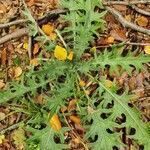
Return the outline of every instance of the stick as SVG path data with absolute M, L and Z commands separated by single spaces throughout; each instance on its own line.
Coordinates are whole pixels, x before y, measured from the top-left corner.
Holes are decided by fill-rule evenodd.
M 143 4 L 149 4 L 150 2 L 150 0 L 136 0 L 132 1 L 109 1 L 107 2 L 103 1 L 103 5 L 107 6 L 110 5 L 130 5 Z
M 105 8 L 114 16 L 115 16 L 116 19 L 125 27 L 130 28 L 136 31 L 141 32 L 145 34 L 150 35 L 150 30 L 144 28 L 130 22 L 129 22 L 123 18 L 123 17 L 118 11 L 113 8 L 111 8 L 107 6 Z
M 147 16 L 150 16 L 150 12 L 144 11 L 146 10 L 141 9 L 134 5 L 131 7 L 139 13 Z
M 31 61 L 32 53 L 32 38 L 33 37 L 29 36 L 28 43 L 28 52 L 29 58 Z
M 18 20 L 17 20 L 3 24 L 0 24 L 0 29 L 8 27 L 22 23 L 24 23 L 28 20 L 22 19 Z
M 4 36 L 0 39 L 0 45 L 10 40 L 21 37 L 28 34 L 28 29 L 26 28 L 21 28 L 23 29 L 19 29 L 12 33 L 8 34 Z
M 43 24 L 44 20 L 48 19 L 48 20 L 52 18 L 54 16 L 65 13 L 66 12 L 68 11 L 66 10 L 59 9 L 56 9 L 52 10 L 48 12 L 44 15 L 38 18 L 38 20 L 39 24 Z M 2 24 L 0 24 L 0 29 L 8 27 L 22 23 L 25 23 L 29 20 L 25 19 L 19 19 L 21 20 L 17 20 L 10 22 Z

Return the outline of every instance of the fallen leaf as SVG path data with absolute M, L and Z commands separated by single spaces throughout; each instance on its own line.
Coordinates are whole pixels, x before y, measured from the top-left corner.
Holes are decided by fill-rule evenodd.
M 113 7 L 119 11 L 121 11 L 125 12 L 127 10 L 127 6 L 123 5 L 113 5 Z
M 68 54 L 67 59 L 71 61 L 72 60 L 74 55 L 73 51 L 72 51 Z
M 50 124 L 53 129 L 57 131 L 61 129 L 62 128 L 61 123 L 57 114 L 54 114 L 50 120 Z
M 2 89 L 5 85 L 6 84 L 2 81 L 4 80 L 0 80 L 0 89 Z
M 5 135 L 1 134 L 3 135 L 0 135 L 0 144 L 2 144 L 4 139 L 5 139 Z
M 106 39 L 106 43 L 110 44 L 114 43 L 114 39 L 115 41 L 114 37 L 111 36 Z
M 116 29 L 111 30 L 110 33 L 112 37 L 116 40 L 121 41 L 125 41 L 127 39 L 126 36 L 126 31 L 123 29 L 116 28 Z
M 19 77 L 22 73 L 22 68 L 21 67 L 18 67 L 14 68 L 14 78 L 15 78 Z
M 41 94 L 37 96 L 35 100 L 35 103 L 38 104 L 43 105 L 44 103 L 44 99 L 42 94 Z
M 148 24 L 148 19 L 146 17 L 142 16 L 141 16 L 137 18 L 136 21 L 138 25 L 142 27 L 146 27 Z
M 7 54 L 6 49 L 5 47 L 2 51 L 1 56 L 1 63 L 2 65 L 6 65 L 7 59 Z
M 75 99 L 73 99 L 69 101 L 68 110 L 68 111 L 72 111 L 76 109 L 76 104 L 77 100 Z
M 30 61 L 30 65 L 37 66 L 38 66 L 39 63 L 38 62 L 37 58 L 32 59 Z
M 150 55 L 150 46 L 144 46 L 144 49 L 145 53 Z
M 86 85 L 85 81 L 81 80 L 80 79 L 79 84 L 82 88 L 83 87 Z
M 0 3 L 0 14 L 3 14 L 7 12 L 7 10 L 6 6 Z
M 38 43 L 35 43 L 34 46 L 33 51 L 33 55 L 37 54 L 38 53 L 40 48 Z
M 52 32 L 53 34 L 54 28 L 53 26 L 49 24 L 46 24 L 42 26 L 42 29 L 45 34 L 49 36 L 51 35 Z
M 33 6 L 35 4 L 35 0 L 29 0 L 29 2 L 27 3 L 29 7 Z
M 70 118 L 70 120 L 76 124 L 80 124 L 80 122 L 81 122 L 79 117 L 77 116 L 72 115 L 68 117 Z
M 54 56 L 59 60 L 66 60 L 67 58 L 67 53 L 66 49 L 62 47 L 57 45 L 55 48 L 54 52 Z

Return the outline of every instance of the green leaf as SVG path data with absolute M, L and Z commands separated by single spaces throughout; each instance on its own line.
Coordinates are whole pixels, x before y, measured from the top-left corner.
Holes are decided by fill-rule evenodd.
M 150 131 L 147 125 L 142 122 L 144 121 L 141 120 L 139 112 L 133 107 L 129 107 L 128 102 L 129 104 L 130 96 L 126 92 L 122 95 L 119 95 L 115 93 L 118 92 L 111 89 L 112 88 L 107 88 L 104 83 L 105 80 L 98 81 L 98 80 L 91 77 L 91 78 L 99 84 L 99 97 L 101 97 L 101 99 L 100 103 L 97 107 L 93 107 L 93 111 L 89 116 L 88 118 L 92 119 L 92 125 L 90 125 L 90 128 L 87 133 L 87 138 L 91 137 L 93 139 L 96 135 L 98 136 L 97 140 L 93 142 L 91 146 L 96 150 L 99 146 L 100 149 L 105 149 L 106 147 L 111 150 L 115 145 L 119 148 L 123 144 L 120 139 L 121 139 L 122 133 L 115 130 L 121 128 L 125 127 L 128 132 L 126 133 L 129 138 L 134 140 L 135 141 L 140 145 L 144 145 L 144 148 L 147 150 L 150 145 L 149 141 L 150 137 Z M 118 120 L 116 119 L 124 117 L 125 117 L 125 121 L 121 124 L 116 121 Z M 132 136 L 130 133 L 131 129 L 135 129 L 135 132 Z M 108 106 L 109 105 L 112 105 L 109 109 Z
M 67 149 L 68 147 L 68 145 L 64 144 L 64 135 L 63 137 L 64 132 L 68 131 L 68 128 L 62 128 L 61 130 L 57 131 L 53 130 L 50 126 L 47 126 L 47 127 L 41 130 L 36 130 L 34 129 L 29 127 L 28 130 L 32 132 L 33 134 L 34 135 L 30 138 L 28 140 L 29 143 L 36 141 L 39 141 L 40 145 L 40 149 L 48 150 L 57 149 L 55 150 L 60 150 Z M 58 137 L 59 139 L 59 140 L 57 139 Z

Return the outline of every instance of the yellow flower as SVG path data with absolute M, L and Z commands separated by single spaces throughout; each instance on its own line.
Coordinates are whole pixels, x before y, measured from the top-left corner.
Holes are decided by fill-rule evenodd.
M 57 114 L 54 114 L 50 120 L 50 124 L 53 129 L 57 131 L 61 129 L 62 128 L 61 123 Z
M 49 36 L 54 30 L 54 27 L 53 26 L 49 24 L 46 24 L 42 26 L 42 29 L 45 34 Z
M 86 85 L 85 81 L 81 80 L 80 79 L 79 84 L 82 88 L 83 87 Z
M 26 41 L 23 45 L 23 48 L 27 50 L 28 48 L 28 43 Z
M 73 51 L 72 51 L 68 54 L 67 59 L 71 61 L 73 59 L 73 55 L 74 55 Z
M 55 48 L 54 52 L 54 56 L 59 60 L 66 60 L 67 58 L 67 53 L 66 49 L 62 47 L 57 45 Z
M 109 80 L 105 80 L 105 85 L 107 88 L 111 88 L 113 86 L 113 82 Z

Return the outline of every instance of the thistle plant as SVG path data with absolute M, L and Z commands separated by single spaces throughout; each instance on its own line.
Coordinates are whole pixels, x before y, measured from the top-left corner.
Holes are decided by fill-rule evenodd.
M 82 59 L 83 54 L 90 51 L 92 41 L 98 37 L 105 27 L 105 22 L 103 18 L 107 11 L 101 11 L 102 5 L 101 0 L 61 0 L 60 7 L 69 11 L 60 17 L 68 26 L 57 32 L 62 39 L 66 46 L 65 47 L 49 40 L 47 41 L 50 46 L 48 50 L 55 55 L 48 61 L 41 61 L 39 67 L 35 70 L 32 68 L 22 76 L 21 81 L 16 82 L 11 82 L 6 90 L 0 93 L 0 103 L 2 104 L 10 102 L 15 103 L 22 103 L 29 106 L 21 111 L 27 111 L 30 119 L 25 124 L 25 130 L 32 132 L 32 136 L 27 141 L 27 149 L 35 149 L 31 146 L 37 144 L 37 149 L 47 150 L 54 149 L 68 149 L 68 145 L 66 143 L 64 133 L 72 130 L 63 119 L 69 115 L 67 114 L 62 114 L 60 110 L 63 106 L 68 106 L 69 99 L 77 99 L 77 113 L 82 119 L 82 126 L 86 129 L 86 133 L 84 137 L 84 141 L 87 141 L 86 147 L 96 150 L 111 150 L 115 147 L 119 148 L 127 146 L 121 140 L 123 133 L 121 132 L 122 128 L 126 128 L 128 138 L 129 138 L 139 145 L 143 145 L 145 150 L 149 150 L 150 144 L 149 140 L 150 138 L 149 128 L 142 120 L 140 114 L 137 109 L 129 105 L 133 95 L 127 89 L 120 94 L 117 93 L 119 88 L 115 80 L 113 81 L 111 86 L 107 86 L 107 76 L 99 76 L 97 72 L 101 71 L 101 74 L 105 74 L 105 69 L 108 69 L 110 73 L 114 72 L 119 75 L 125 71 L 131 76 L 134 69 L 138 72 L 145 69 L 143 64 L 149 62 L 150 57 L 142 53 L 140 54 L 136 54 L 129 49 L 124 55 L 120 47 L 124 47 L 124 44 L 119 45 L 114 45 L 111 49 L 100 52 L 95 51 L 90 58 L 87 60 Z M 28 26 L 31 32 L 29 33 L 34 36 L 41 31 L 27 7 L 26 6 L 24 13 L 29 21 Z M 79 85 L 82 76 L 86 76 L 91 83 L 96 86 L 95 92 L 91 95 L 86 92 L 88 87 Z M 64 126 L 59 130 L 55 130 L 49 121 L 56 113 L 59 117 Z M 39 92 L 43 93 L 45 102 L 41 107 L 34 103 L 32 98 Z M 44 46 L 46 37 L 43 32 L 38 39 Z M 131 134 L 131 130 L 135 129 L 135 133 Z M 60 142 L 56 142 L 55 138 L 58 138 Z

